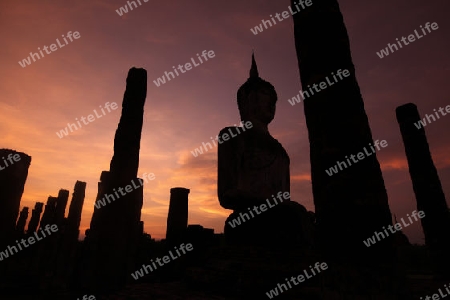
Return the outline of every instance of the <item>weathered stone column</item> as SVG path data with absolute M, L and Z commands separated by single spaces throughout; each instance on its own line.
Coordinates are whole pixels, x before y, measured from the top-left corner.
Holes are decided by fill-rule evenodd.
M 450 265 L 450 259 L 447 254 L 450 253 L 450 215 L 448 207 L 438 174 L 431 155 L 424 128 L 421 125 L 420 128 L 415 127 L 421 119 L 416 104 L 409 103 L 404 105 L 397 107 L 396 112 L 398 123 L 399 123 L 409 167 L 409 170 L 417 203 L 417 209 L 425 212 L 425 217 L 421 221 L 425 237 L 425 241 L 432 251 L 436 262 L 435 265 L 439 273 L 449 273 Z
M 28 170 L 31 162 L 31 157 L 23 153 L 8 149 L 0 149 L 0 246 L 5 245 L 14 237 L 17 219 L 19 214 L 20 204 L 21 199 L 28 174 Z
M 132 279 L 130 275 L 134 267 L 133 263 L 139 236 L 140 219 L 143 202 L 143 181 L 137 177 L 139 158 L 140 143 L 147 86 L 147 75 L 146 70 L 133 68 L 128 71 L 127 84 L 122 105 L 122 113 L 114 141 L 114 154 L 110 166 L 110 171 L 103 171 L 98 186 L 97 200 L 90 226 L 89 234 L 85 240 L 85 269 L 81 270 L 82 286 L 87 287 L 108 289 L 117 287 Z M 100 204 L 103 200 L 105 205 Z
M 85 198 L 86 182 L 77 181 L 75 184 L 71 202 L 70 204 L 68 216 L 64 225 L 64 230 L 60 242 L 60 249 L 58 249 L 56 266 L 57 264 L 57 279 L 61 284 L 65 284 L 69 277 L 73 274 L 77 250 L 79 244 L 78 240 L 79 234 L 79 228 L 81 221 L 82 210 Z
M 43 208 L 44 203 L 38 202 L 36 202 L 35 207 L 32 211 L 32 215 L 29 224 L 28 222 L 28 226 L 27 233 L 32 233 L 36 231 L 38 227 L 40 218 Z
M 24 207 L 20 213 L 19 218 L 17 222 L 16 229 L 16 233 L 19 237 L 24 235 L 25 231 L 26 220 L 27 220 L 29 212 L 29 208 L 28 207 Z
M 364 245 L 363 241 L 384 227 L 392 224 L 387 194 L 379 163 L 375 154 L 368 155 L 363 159 L 331 176 L 324 171 L 349 157 L 370 148 L 369 144 L 374 144 L 361 93 L 356 78 L 355 68 L 352 61 L 349 38 L 337 0 L 314 0 L 310 6 L 293 15 L 295 42 L 303 92 L 308 90 L 309 96 L 304 101 L 304 109 L 310 144 L 311 176 L 317 224 L 318 244 L 325 254 L 330 257 L 374 263 L 378 260 L 385 261 L 392 253 L 392 236 L 369 248 Z M 318 86 L 321 82 L 326 82 L 326 88 L 321 87 L 318 93 L 313 84 Z M 348 69 L 347 78 L 341 74 Z M 291 7 L 294 8 L 295 1 L 291 0 Z M 337 75 L 340 69 L 341 78 Z
M 58 227 L 62 227 L 64 222 L 64 217 L 69 195 L 69 191 L 67 190 L 61 189 L 58 194 L 56 206 L 55 211 L 55 217 L 54 224 L 58 224 Z
M 41 219 L 40 226 L 38 227 L 42 228 L 46 226 L 44 225 L 51 224 L 49 225 L 54 224 L 55 217 L 56 213 L 56 207 L 58 198 L 56 197 L 49 196 Z
M 81 216 L 85 198 L 86 182 L 77 181 L 74 187 L 74 191 L 70 205 L 66 226 L 66 235 L 70 235 L 69 239 L 77 241 L 79 236 L 79 228 L 81 221 Z
M 38 279 L 40 285 L 47 285 L 55 278 L 56 262 L 56 254 L 58 253 L 59 239 L 64 229 L 61 225 L 57 223 L 58 215 L 64 214 L 63 206 L 65 208 L 64 201 L 67 205 L 67 199 L 65 202 L 64 200 L 66 193 L 61 190 L 58 195 L 58 197 L 49 196 L 47 202 L 39 227 L 40 229 L 44 229 L 47 225 L 51 226 L 56 224 L 58 227 L 58 231 L 47 236 L 37 243 L 33 250 L 34 254 L 31 269 L 35 272 L 41 275 Z
M 170 200 L 168 216 L 167 221 L 166 238 L 168 245 L 177 245 L 183 242 L 183 240 L 185 237 L 188 224 L 188 195 L 191 190 L 182 187 L 179 187 L 170 189 Z

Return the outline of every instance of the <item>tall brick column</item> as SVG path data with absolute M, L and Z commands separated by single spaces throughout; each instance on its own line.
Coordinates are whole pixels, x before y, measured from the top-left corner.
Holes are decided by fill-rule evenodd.
M 134 259 L 139 235 L 141 211 L 143 203 L 143 189 L 142 182 L 137 176 L 139 161 L 140 141 L 143 122 L 144 107 L 147 89 L 147 73 L 145 69 L 131 68 L 128 73 L 127 83 L 122 105 L 122 113 L 118 127 L 116 131 L 114 142 L 114 152 L 109 171 L 103 171 L 98 184 L 98 192 L 96 201 L 104 199 L 107 195 L 115 197 L 114 200 L 109 200 L 105 206 L 95 207 L 90 226 L 89 233 L 86 237 L 85 242 L 84 268 L 81 272 L 82 286 L 87 287 L 105 289 L 117 287 L 132 279 L 130 275 L 134 268 Z M 131 191 L 124 193 L 125 187 L 132 184 Z
M 188 223 L 188 195 L 190 191 L 189 189 L 179 187 L 177 188 L 173 188 L 169 191 L 171 192 L 167 224 L 166 239 L 168 244 L 173 245 L 180 244 L 185 236 Z
M 425 217 L 421 221 L 425 237 L 425 243 L 429 246 L 433 253 L 432 257 L 435 259 L 435 267 L 438 272 L 442 274 L 450 274 L 450 258 L 448 254 L 450 253 L 450 214 L 439 177 L 430 152 L 428 143 L 423 125 L 418 129 L 415 125 L 421 120 L 416 104 L 409 103 L 396 108 L 396 113 L 403 140 L 409 168 L 409 170 L 417 203 L 417 209 L 425 212 Z M 434 124 L 436 127 L 440 124 Z
M 8 149 L 0 149 L 0 246 L 8 244 L 14 237 L 15 233 L 16 223 L 19 213 L 21 199 L 28 174 L 28 170 L 31 162 L 31 157 L 23 153 Z
M 392 238 L 390 237 L 369 248 L 363 244 L 363 240 L 373 235 L 375 231 L 381 231 L 383 226 L 387 226 L 392 224 L 387 194 L 379 163 L 375 153 L 329 177 L 325 171 L 340 161 L 345 161 L 346 156 L 355 155 L 374 142 L 364 107 L 364 103 L 356 77 L 356 73 L 351 55 L 349 38 L 337 0 L 313 0 L 312 5 L 293 15 L 295 42 L 301 81 L 303 91 L 328 80 L 334 83 L 306 98 L 303 103 L 310 144 L 311 176 L 317 224 L 318 243 L 323 252 L 330 258 L 349 260 L 357 260 L 362 263 L 384 261 L 392 256 Z M 337 74 L 337 70 L 348 70 L 350 76 L 336 82 L 332 74 Z M 296 2 L 291 0 L 291 8 Z

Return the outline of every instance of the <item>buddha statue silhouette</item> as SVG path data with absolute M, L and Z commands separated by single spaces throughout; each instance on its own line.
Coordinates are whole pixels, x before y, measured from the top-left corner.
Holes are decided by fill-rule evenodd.
M 276 108 L 277 94 L 273 85 L 259 77 L 257 66 L 253 55 L 249 79 L 239 89 L 237 95 L 237 102 L 242 123 L 251 122 L 252 126 L 243 132 L 236 127 L 228 127 L 221 130 L 219 136 L 228 133 L 235 132 L 234 137 L 218 144 L 218 198 L 222 207 L 234 210 L 225 223 L 225 234 L 227 241 L 232 244 L 258 244 L 265 245 L 269 240 L 276 244 L 311 244 L 313 229 L 311 216 L 304 207 L 296 202 L 290 200 L 290 173 L 289 168 L 290 160 L 288 155 L 280 143 L 269 134 L 268 127 L 269 123 L 274 119 Z

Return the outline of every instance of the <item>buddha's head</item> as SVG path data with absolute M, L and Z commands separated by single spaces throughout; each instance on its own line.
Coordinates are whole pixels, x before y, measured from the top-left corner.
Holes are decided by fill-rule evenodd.
M 274 118 L 276 108 L 277 94 L 273 85 L 259 77 L 254 55 L 252 55 L 252 64 L 250 72 L 250 76 L 246 82 L 240 87 L 237 93 L 237 101 L 238 107 L 242 121 L 258 121 L 268 125 Z

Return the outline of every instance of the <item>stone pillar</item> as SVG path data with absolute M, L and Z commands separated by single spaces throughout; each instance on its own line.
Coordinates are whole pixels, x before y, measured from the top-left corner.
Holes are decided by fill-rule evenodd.
M 399 123 L 409 167 L 409 170 L 417 203 L 417 209 L 425 212 L 425 217 L 421 221 L 425 237 L 425 241 L 432 251 L 436 262 L 437 272 L 442 273 L 449 272 L 450 266 L 450 258 L 447 256 L 450 251 L 450 215 L 448 207 L 438 174 L 431 155 L 424 128 L 422 126 L 418 129 L 415 125 L 421 120 L 416 104 L 409 103 L 404 105 L 397 107 L 396 112 L 398 123 Z
M 81 218 L 82 210 L 85 198 L 86 182 L 77 181 L 75 184 L 72 199 L 70 204 L 68 216 L 65 223 L 63 234 L 62 233 L 60 244 L 61 246 L 57 254 L 57 263 L 56 261 L 57 269 L 57 280 L 62 284 L 66 283 L 68 279 L 72 274 L 74 270 L 78 245 L 79 229 Z
M 114 141 L 114 154 L 110 166 L 110 171 L 103 171 L 98 186 L 98 192 L 96 202 L 99 206 L 95 207 L 90 226 L 89 233 L 85 240 L 84 268 L 81 272 L 82 287 L 101 288 L 107 289 L 120 286 L 128 280 L 132 280 L 130 273 L 135 270 L 134 259 L 138 242 L 141 211 L 143 200 L 143 180 L 137 178 L 141 134 L 143 122 L 143 117 L 147 86 L 147 71 L 143 69 L 131 68 L 128 73 L 127 84 L 122 105 L 122 113 Z M 131 192 L 124 191 L 128 185 Z M 100 201 L 104 201 L 105 205 L 101 205 Z
M 27 233 L 32 233 L 36 231 L 38 227 L 40 218 L 43 208 L 44 203 L 38 202 L 36 202 L 35 207 L 32 211 L 32 215 L 30 221 L 28 225 Z
M 82 210 L 85 198 L 86 182 L 77 181 L 74 187 L 74 191 L 71 202 L 68 216 L 66 226 L 66 234 L 71 235 L 70 239 L 78 240 L 79 234 L 79 227 L 81 222 L 81 218 Z
M 28 225 L 27 234 L 26 232 L 27 237 L 34 236 L 34 232 L 36 232 L 38 228 L 40 222 L 42 211 L 43 211 L 44 203 L 36 202 L 35 207 L 32 211 L 32 215 Z M 41 244 L 37 244 L 36 247 L 30 247 L 29 252 L 28 258 L 26 262 L 28 265 L 30 274 L 38 274 L 38 268 L 39 256 L 38 256 L 40 248 L 43 247 Z
M 49 196 L 46 204 L 45 207 L 40 224 L 40 228 L 44 228 L 47 224 L 51 225 L 54 224 L 55 217 L 56 213 L 56 207 L 58 198 L 56 197 Z
M 180 187 L 170 189 L 171 196 L 170 197 L 169 211 L 168 214 L 167 223 L 166 238 L 168 245 L 178 245 L 182 243 L 185 237 L 186 231 L 188 224 L 188 195 L 191 190 L 181 187 Z
M 25 233 L 25 229 L 26 221 L 28 217 L 29 212 L 29 208 L 28 207 L 24 207 L 20 213 L 19 219 L 18 219 L 16 227 L 16 233 L 19 237 L 24 235 Z
M 346 156 L 356 155 L 373 145 L 373 140 L 361 93 L 356 78 L 355 68 L 352 61 L 349 38 L 337 0 L 315 0 L 312 5 L 293 15 L 295 43 L 302 86 L 302 90 L 309 93 L 303 103 L 310 144 L 311 175 L 317 224 L 318 244 L 321 250 L 330 258 L 373 263 L 384 261 L 392 255 L 392 235 L 368 249 L 363 241 L 392 223 L 387 194 L 379 163 L 375 154 L 365 155 L 365 158 L 330 176 L 325 171 L 342 161 L 346 162 Z M 318 85 L 324 81 L 327 87 L 318 92 L 314 88 L 314 84 Z M 295 1 L 291 0 L 291 6 L 294 10 Z M 348 76 L 341 75 L 347 69 Z
M 143 121 L 144 107 L 147 90 L 147 74 L 145 69 L 131 68 L 128 73 L 126 90 L 124 96 L 122 106 L 122 112 L 121 116 L 114 140 L 114 154 L 110 164 L 110 172 L 114 174 L 114 178 L 123 179 L 127 181 L 136 178 L 139 165 L 139 160 L 140 144 Z
M 55 224 L 57 224 L 59 228 L 63 227 L 65 212 L 68 200 L 69 195 L 69 191 L 67 190 L 61 189 L 58 194 L 55 212 Z
M 17 219 L 19 214 L 20 204 L 21 199 L 28 174 L 28 170 L 31 162 L 31 157 L 23 153 L 8 149 L 0 149 L 0 246 L 9 242 L 14 237 Z

